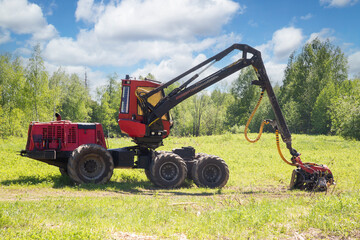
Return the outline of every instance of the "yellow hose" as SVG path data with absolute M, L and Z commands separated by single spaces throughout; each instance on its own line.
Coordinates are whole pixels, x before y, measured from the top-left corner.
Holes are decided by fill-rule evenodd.
M 247 133 L 248 127 L 259 106 L 263 97 L 264 91 L 263 89 L 260 95 L 260 97 L 253 111 L 248 120 L 244 130 L 244 135 L 247 141 L 253 143 L 257 142 L 260 138 L 262 134 L 264 125 L 269 123 L 265 120 L 263 121 L 260 127 L 259 133 L 256 139 L 252 140 L 249 137 L 248 139 Z
M 262 134 L 264 125 L 267 124 L 269 124 L 269 121 L 265 120 L 262 121 L 259 131 L 259 133 L 256 139 L 252 140 L 253 139 L 248 138 L 247 133 L 248 127 L 258 108 L 260 104 L 263 97 L 264 91 L 263 89 L 260 95 L 260 97 L 254 109 L 249 118 L 245 127 L 244 133 L 246 140 L 252 143 L 253 143 L 257 142 L 260 138 Z M 277 128 L 275 132 L 276 136 L 276 141 L 278 152 L 283 161 L 288 164 L 292 166 L 298 166 L 298 164 L 295 164 L 288 161 L 283 155 L 281 151 L 279 140 L 279 132 Z
M 290 162 L 286 160 L 286 159 L 283 155 L 281 151 L 279 140 L 279 134 L 277 128 L 275 132 L 276 136 L 276 141 L 278 152 L 283 161 L 288 164 L 292 166 L 297 166 L 297 164 L 290 163 Z

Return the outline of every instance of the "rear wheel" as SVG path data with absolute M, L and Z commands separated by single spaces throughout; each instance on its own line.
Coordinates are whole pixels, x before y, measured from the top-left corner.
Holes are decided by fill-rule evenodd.
M 106 149 L 99 145 L 93 144 L 85 144 L 80 146 L 72 152 L 72 154 L 68 162 L 67 168 L 69 176 L 74 182 L 79 184 L 86 183 L 93 183 L 100 184 L 108 182 L 112 176 L 114 167 L 113 160 L 111 155 Z
M 199 159 L 194 165 L 192 169 L 192 177 L 196 185 L 200 187 L 220 188 L 225 186 L 229 178 L 229 170 L 227 165 L 224 160 L 216 156 L 210 155 L 202 154 Z
M 156 185 L 163 188 L 175 188 L 181 185 L 184 181 L 187 175 L 187 168 L 185 163 L 183 159 L 178 155 L 171 152 L 160 152 L 159 154 L 158 152 L 150 166 L 150 174 L 149 179 Z

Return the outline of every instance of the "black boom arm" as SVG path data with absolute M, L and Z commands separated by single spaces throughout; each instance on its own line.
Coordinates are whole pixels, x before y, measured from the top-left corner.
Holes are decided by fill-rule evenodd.
M 271 105 L 276 117 L 276 122 L 272 125 L 279 130 L 283 140 L 286 144 L 292 155 L 296 155 L 296 151 L 291 146 L 291 134 L 288 128 L 275 95 L 268 77 L 259 51 L 245 44 L 234 44 L 223 51 L 208 59 L 171 80 L 146 94 L 140 96 L 143 102 L 147 106 L 143 106 L 144 114 L 147 120 L 147 124 L 150 125 L 159 119 L 170 110 L 183 101 L 206 88 L 216 83 L 230 75 L 248 66 L 252 65 L 255 69 L 258 80 L 253 81 L 253 84 L 258 85 L 267 92 Z M 199 77 L 200 73 L 204 71 L 216 62 L 218 62 L 234 50 L 238 50 L 242 52 L 241 58 L 229 65 L 208 76 L 189 86 L 189 84 Z M 200 72 L 195 74 L 180 86 L 176 88 L 163 98 L 156 106 L 152 106 L 148 103 L 147 99 L 154 94 L 164 89 L 183 78 L 201 68 L 203 68 Z

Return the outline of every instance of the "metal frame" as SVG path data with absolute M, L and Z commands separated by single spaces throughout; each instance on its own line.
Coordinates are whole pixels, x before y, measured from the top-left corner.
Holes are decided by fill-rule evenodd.
M 275 114 L 276 120 L 272 125 L 276 129 L 278 129 L 291 154 L 294 156 L 298 155 L 295 149 L 292 148 L 291 143 L 291 134 L 285 120 L 267 74 L 259 51 L 245 44 L 233 44 L 232 46 L 217 54 L 162 85 L 150 92 L 141 96 L 144 115 L 145 124 L 150 128 L 153 123 L 158 121 L 163 115 L 167 113 L 178 104 L 208 87 L 218 82 L 232 74 L 248 66 L 252 65 L 255 69 L 258 80 L 253 81 L 253 84 L 258 85 L 267 92 L 272 108 Z M 242 52 L 241 58 L 212 74 L 189 86 L 189 84 L 199 77 L 200 73 L 197 73 L 183 83 L 180 87 L 176 88 L 166 96 L 154 107 L 149 104 L 148 103 L 147 99 L 154 94 L 166 88 L 182 79 L 192 73 L 202 68 L 201 72 L 205 71 L 209 67 L 234 51 L 234 50 L 238 50 Z

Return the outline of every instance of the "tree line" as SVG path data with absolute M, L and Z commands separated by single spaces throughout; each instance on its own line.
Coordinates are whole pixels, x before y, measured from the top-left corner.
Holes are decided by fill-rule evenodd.
M 117 124 L 117 117 L 121 95 L 121 84 L 117 73 L 109 75 L 106 82 L 102 87 L 98 87 L 94 96 L 90 94 L 89 88 L 85 79 L 75 74 L 68 74 L 61 67 L 50 75 L 45 68 L 39 45 L 36 45 L 26 67 L 19 57 L 15 57 L 8 53 L 0 55 L 0 133 L 1 137 L 26 135 L 28 124 L 32 121 L 53 121 L 55 112 L 59 112 L 63 119 L 68 119 L 74 122 L 99 122 L 103 124 L 105 134 L 110 137 L 122 135 Z M 294 53 L 289 57 L 282 86 L 273 86 L 280 105 L 291 132 L 295 133 L 318 134 L 337 134 L 347 138 L 360 139 L 360 78 L 348 79 L 347 60 L 340 48 L 327 41 L 315 40 L 305 44 L 298 54 Z M 237 133 L 242 132 L 249 116 L 257 102 L 260 95 L 260 87 L 251 85 L 251 81 L 256 79 L 255 71 L 251 68 L 242 69 L 237 78 L 230 87 L 217 87 L 211 91 L 204 91 L 179 104 L 170 112 L 175 123 L 171 134 L 178 136 L 192 136 L 221 134 L 227 132 Z M 250 131 L 257 132 L 263 119 L 274 119 L 270 103 L 265 97 L 249 127 Z M 150 73 L 147 78 L 155 79 Z M 270 127 L 266 131 L 272 131 Z

